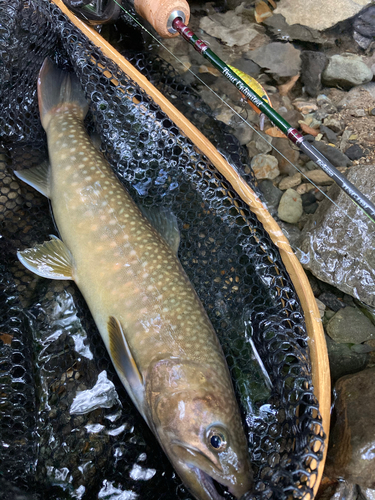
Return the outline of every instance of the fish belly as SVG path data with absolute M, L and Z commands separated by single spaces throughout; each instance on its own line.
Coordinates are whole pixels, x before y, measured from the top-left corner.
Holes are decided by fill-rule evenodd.
M 54 216 L 63 241 L 71 252 L 74 260 L 73 277 L 86 300 L 108 349 L 109 345 L 107 326 L 109 317 L 115 317 L 121 324 L 139 369 L 144 374 L 152 360 L 173 356 L 186 358 L 213 366 L 224 375 L 228 373 L 222 352 L 213 328 L 177 257 L 166 242 L 143 215 L 112 171 L 102 155 L 94 148 L 81 122 L 67 109 L 52 118 L 47 130 L 51 169 L 51 197 Z

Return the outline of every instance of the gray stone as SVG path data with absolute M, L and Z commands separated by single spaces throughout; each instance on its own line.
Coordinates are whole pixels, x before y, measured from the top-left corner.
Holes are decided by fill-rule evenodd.
M 372 352 L 375 350 L 375 347 L 372 346 L 365 343 L 363 344 L 355 344 L 351 346 L 351 350 L 357 353 L 361 353 L 360 354 Z
M 221 40 L 230 47 L 236 46 L 242 46 L 251 42 L 260 33 L 254 28 L 254 24 L 247 21 L 241 16 L 237 15 L 236 11 L 231 10 L 223 14 L 219 13 L 201 18 L 200 23 L 200 28 L 210 35 Z
M 338 54 L 334 55 L 330 58 L 327 66 L 322 75 L 322 80 L 325 85 L 330 86 L 337 86 L 348 89 L 371 81 L 373 77 L 372 71 L 367 66 L 359 55 L 345 53 L 340 55 Z
M 334 182 L 331 177 L 328 176 L 324 171 L 320 169 L 315 169 L 317 170 L 313 170 L 309 171 L 305 174 L 307 178 L 313 182 L 314 184 L 321 185 L 330 185 Z
M 255 62 L 261 67 L 266 69 L 267 72 L 280 76 L 285 77 L 293 76 L 299 73 L 301 63 L 299 50 L 294 48 L 293 44 L 287 43 L 273 42 L 263 46 L 262 46 L 246 54 L 246 57 L 248 57 Z
M 330 143 L 336 143 L 337 139 L 337 134 L 334 132 L 328 127 L 324 125 L 321 125 L 320 128 L 321 133 L 324 134 Z
M 333 383 L 343 376 L 359 372 L 366 368 L 369 358 L 369 354 L 365 353 L 357 353 L 351 350 L 350 346 L 347 344 L 340 344 L 335 342 L 327 335 L 325 335 L 330 365 L 331 377 Z M 324 315 L 327 316 L 327 309 Z
M 296 223 L 300 218 L 303 212 L 301 196 L 293 189 L 288 189 L 281 198 L 278 210 L 278 217 L 282 220 L 289 223 Z
M 357 485 L 350 483 L 345 482 L 347 481 L 341 481 L 337 486 L 336 490 L 334 494 L 330 499 L 331 500 L 359 500 L 358 495 L 358 489 Z
M 346 307 L 341 309 L 331 318 L 326 327 L 328 335 L 335 341 L 339 343 L 346 343 L 361 344 L 361 343 L 375 338 L 375 327 L 371 322 L 359 309 L 352 307 Z
M 294 248 L 298 246 L 300 236 L 301 232 L 299 228 L 297 226 L 282 221 L 278 221 L 278 223 L 282 231 L 287 238 L 292 248 Z
M 326 117 L 328 118 L 324 119 L 323 125 L 330 128 L 333 132 L 338 133 L 342 131 L 344 129 L 345 125 L 343 121 L 338 119 L 334 117 Z
M 297 163 L 300 154 L 298 150 L 294 149 L 291 145 L 289 139 L 279 138 L 273 138 L 272 143 L 274 147 L 273 155 L 277 158 L 280 172 L 282 174 L 294 175 L 296 172 L 296 168 L 293 166 Z
M 338 381 L 335 386 L 336 396 L 335 406 L 336 420 L 332 428 L 326 466 L 328 476 L 343 478 L 350 483 L 357 484 L 362 488 L 375 488 L 375 421 L 374 417 L 375 411 L 375 368 L 370 368 L 354 375 L 345 376 Z
M 315 51 L 301 51 L 301 80 L 304 85 L 307 94 L 313 97 L 317 96 L 318 93 L 321 88 L 321 76 L 324 69 L 327 63 L 328 59 L 324 53 Z
M 368 0 L 340 0 L 340 2 L 328 2 L 325 0 L 281 0 L 277 4 L 277 9 L 273 12 L 276 14 L 282 14 L 285 18 L 287 23 L 291 25 L 296 24 L 300 24 L 318 30 L 324 30 L 333 26 L 339 22 L 349 18 L 356 14 L 366 5 L 371 2 Z
M 365 9 L 357 15 L 354 21 L 353 26 L 357 33 L 371 40 L 375 35 L 375 6 L 373 5 Z
M 357 144 L 355 144 L 351 146 L 345 151 L 345 155 L 351 160 L 356 160 L 364 156 L 364 152 L 361 147 Z
M 345 307 L 347 305 L 337 298 L 337 296 L 330 292 L 323 292 L 319 297 L 320 300 L 329 308 L 335 312 L 337 312 Z
M 263 195 L 269 210 L 273 211 L 277 210 L 280 200 L 282 196 L 282 191 L 275 186 L 271 180 L 266 179 L 259 183 L 259 187 Z
M 289 25 L 286 21 L 283 15 L 274 13 L 271 17 L 267 18 L 263 22 L 270 30 L 275 37 L 281 41 L 291 41 L 295 40 L 311 42 L 315 42 L 321 44 L 325 42 L 328 46 L 328 39 L 318 31 L 299 24 Z
M 303 257 L 303 265 L 322 281 L 329 283 L 372 307 L 375 307 L 375 225 L 353 202 L 338 186 L 334 185 L 327 194 L 334 201 L 336 206 L 328 199 L 323 200 L 314 216 L 306 223 L 301 236 L 301 249 Z M 354 166 L 349 169 L 347 178 L 366 196 L 374 203 L 375 199 L 375 164 L 365 166 Z
M 332 164 L 336 167 L 346 167 L 352 164 L 350 160 L 340 149 L 329 145 L 321 141 L 314 141 L 314 145 Z
M 233 128 L 233 134 L 239 141 L 241 145 L 244 145 L 250 142 L 253 136 L 254 132 L 252 128 L 250 128 L 248 124 L 244 122 L 241 122 Z

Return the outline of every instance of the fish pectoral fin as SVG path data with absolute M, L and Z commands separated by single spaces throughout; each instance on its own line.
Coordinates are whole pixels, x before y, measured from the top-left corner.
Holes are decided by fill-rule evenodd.
M 42 277 L 53 279 L 58 279 L 62 280 L 67 279 L 73 280 L 73 258 L 70 252 L 66 246 L 61 240 L 54 236 L 53 235 L 51 240 L 22 251 L 17 251 L 17 257 L 24 266 L 32 272 Z
M 30 169 L 26 169 L 19 171 L 14 171 L 14 174 L 21 180 L 27 184 L 31 186 L 43 195 L 50 199 L 49 174 L 49 163 L 46 161 L 39 165 Z
M 109 337 L 109 349 L 114 364 L 117 370 L 127 381 L 127 388 L 138 407 L 139 411 L 142 411 L 144 400 L 144 383 L 143 378 L 139 370 L 128 343 L 121 324 L 114 316 L 109 317 L 107 325 Z
M 151 209 L 141 206 L 140 208 L 144 216 L 149 220 L 152 225 L 159 233 L 165 240 L 177 256 L 180 241 L 180 232 L 178 226 L 178 222 L 176 216 L 169 210 L 165 208 L 156 208 L 154 207 Z

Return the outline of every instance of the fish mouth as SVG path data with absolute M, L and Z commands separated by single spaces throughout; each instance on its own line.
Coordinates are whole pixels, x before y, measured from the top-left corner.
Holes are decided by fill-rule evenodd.
M 227 500 L 235 498 L 230 491 L 229 487 L 217 481 L 212 477 L 201 469 L 197 467 L 192 468 L 196 475 L 199 481 L 206 491 L 210 496 L 212 500 Z M 223 493 L 225 496 L 224 498 Z

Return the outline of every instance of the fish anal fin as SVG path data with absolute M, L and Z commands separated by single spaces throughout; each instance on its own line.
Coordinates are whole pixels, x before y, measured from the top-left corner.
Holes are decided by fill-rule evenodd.
M 109 351 L 114 364 L 119 374 L 125 378 L 127 383 L 126 386 L 139 410 L 143 415 L 144 397 L 144 383 L 143 378 L 139 370 L 130 348 L 121 324 L 115 317 L 110 316 L 108 320 L 107 326 L 109 337 Z
M 73 259 L 71 253 L 63 242 L 59 239 L 53 236 L 51 240 L 22 251 L 18 251 L 17 254 L 18 258 L 23 265 L 32 272 L 42 277 L 59 280 L 73 280 Z
M 14 174 L 21 180 L 27 184 L 31 186 L 39 192 L 48 198 L 50 197 L 49 172 L 49 163 L 46 161 L 39 165 L 30 169 L 26 169 L 19 171 L 14 171 Z

